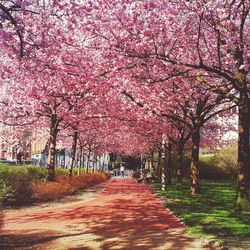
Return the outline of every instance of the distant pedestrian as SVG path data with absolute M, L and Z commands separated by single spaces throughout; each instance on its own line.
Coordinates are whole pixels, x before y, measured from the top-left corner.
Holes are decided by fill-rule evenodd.
M 121 176 L 124 178 L 124 170 L 125 172 L 124 166 L 121 166 L 120 169 Z
M 20 165 L 22 164 L 22 159 L 23 153 L 21 147 L 18 147 L 17 152 L 17 164 L 21 164 Z

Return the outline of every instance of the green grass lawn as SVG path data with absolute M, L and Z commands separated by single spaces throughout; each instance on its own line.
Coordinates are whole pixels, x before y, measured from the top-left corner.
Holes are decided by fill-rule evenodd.
M 235 196 L 235 182 L 231 181 L 213 180 L 201 180 L 202 190 L 200 194 L 194 197 L 190 195 L 189 187 L 190 181 L 185 180 L 182 188 L 177 188 L 175 182 L 164 191 L 160 190 L 160 184 L 154 184 L 154 188 L 158 194 L 167 198 L 166 208 L 168 208 L 186 225 L 188 232 L 195 236 L 202 237 L 202 236 L 209 237 L 223 238 L 230 237 L 236 237 L 242 239 L 250 239 L 250 215 L 234 213 L 233 208 Z

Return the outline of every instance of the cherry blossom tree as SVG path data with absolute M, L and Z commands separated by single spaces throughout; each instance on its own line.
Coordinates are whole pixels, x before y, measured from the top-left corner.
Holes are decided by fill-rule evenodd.
M 239 136 L 238 165 L 238 181 L 236 205 L 237 210 L 246 210 L 250 207 L 249 194 L 249 117 L 250 111 L 249 98 L 249 52 L 250 2 L 242 0 L 208 1 L 203 0 L 195 1 L 111 0 L 83 1 L 41 1 L 7 0 L 0 3 L 0 39 L 1 87 L 3 91 L 0 102 L 2 108 L 1 121 L 10 125 L 46 124 L 50 131 L 49 140 L 50 145 L 48 167 L 50 181 L 54 178 L 54 158 L 58 134 L 69 126 L 73 136 L 72 153 L 76 150 L 77 137 L 89 145 L 89 153 L 94 147 L 95 155 L 104 150 L 133 155 L 147 153 L 158 147 L 160 157 L 162 153 L 162 140 L 165 135 L 165 171 L 169 166 L 166 155 L 171 157 L 172 145 L 175 140 L 178 144 L 179 157 L 178 174 L 181 183 L 182 169 L 181 165 L 184 145 L 190 136 L 192 142 L 191 189 L 192 194 L 199 193 L 198 165 L 201 129 L 219 113 L 230 108 L 229 101 L 238 107 L 238 132 Z M 105 127 L 109 135 L 96 139 L 103 130 L 98 126 L 83 123 L 92 117 L 105 118 L 99 125 Z M 112 133 L 116 136 L 113 144 L 106 143 Z M 80 131 L 88 130 L 85 140 Z
M 127 67 L 135 67 L 139 73 L 150 78 L 156 74 L 160 80 L 171 80 L 173 76 L 182 75 L 188 72 L 190 77 L 199 78 L 199 84 L 208 90 L 234 102 L 238 107 L 239 119 L 238 184 L 237 191 L 236 208 L 240 210 L 249 209 L 249 160 L 250 156 L 249 149 L 249 42 L 249 13 L 250 5 L 249 1 L 240 0 L 232 1 L 207 1 L 203 0 L 197 1 L 137 1 L 133 0 L 123 1 L 101 1 L 89 2 L 86 8 L 93 18 L 92 24 L 95 28 L 94 33 L 99 41 L 103 43 L 98 47 L 103 50 L 103 55 L 107 62 L 113 54 L 112 63 L 107 64 L 110 68 L 113 64 L 116 68 Z M 149 73 L 145 74 L 145 69 L 152 68 Z

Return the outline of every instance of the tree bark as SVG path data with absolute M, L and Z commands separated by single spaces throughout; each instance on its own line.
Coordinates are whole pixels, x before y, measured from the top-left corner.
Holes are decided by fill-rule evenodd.
M 166 147 L 166 151 L 167 155 L 165 156 L 167 160 L 166 173 L 167 176 L 166 177 L 167 185 L 170 185 L 171 184 L 172 174 L 172 145 L 173 144 L 169 143 L 167 149 Z
M 164 154 L 162 168 L 162 190 L 165 190 L 167 186 L 171 184 L 172 174 L 172 146 L 170 142 L 167 147 L 166 143 L 164 146 Z
M 199 193 L 200 192 L 199 173 L 198 166 L 199 160 L 199 156 L 200 138 L 200 129 L 201 128 L 197 127 L 193 129 L 192 134 L 192 146 L 191 165 L 191 194 L 194 195 Z
M 239 105 L 238 129 L 238 169 L 237 190 L 235 208 L 238 211 L 250 211 L 250 201 L 249 197 L 250 179 L 249 177 L 250 173 L 250 162 L 249 139 L 249 130 L 250 124 L 249 119 L 250 111 L 249 104 L 249 100 L 248 96 L 241 93 Z
M 82 164 L 84 159 L 83 158 L 83 146 L 80 146 L 80 156 L 78 168 L 78 172 L 77 175 L 80 175 L 81 174 Z
M 149 169 L 152 170 L 154 175 L 155 175 L 154 162 L 154 154 L 153 151 L 150 155 L 149 162 Z
M 151 160 L 151 164 L 153 171 L 155 180 L 156 179 L 158 178 L 157 171 L 157 167 L 155 163 L 155 159 L 154 161 L 155 157 L 155 152 L 153 152 L 151 158 L 152 156 Z
M 51 115 L 50 126 L 50 131 L 49 144 L 48 161 L 47 165 L 48 177 L 47 176 L 48 181 L 54 181 L 55 176 L 54 171 L 55 173 L 55 158 L 56 142 L 58 131 L 58 122 L 56 113 Z
M 179 142 L 178 143 L 178 148 L 177 169 L 177 184 L 178 186 L 182 186 L 183 172 L 183 164 L 184 148 L 184 143 L 183 138 L 180 138 Z
M 91 154 L 91 148 L 89 148 L 88 156 L 87 157 L 87 162 L 86 171 L 88 174 L 89 170 L 90 156 Z
M 95 173 L 96 171 L 97 165 L 96 167 L 97 162 L 97 158 L 95 155 L 93 161 L 92 173 Z
M 69 172 L 69 177 L 72 177 L 73 169 L 75 161 L 75 156 L 76 152 L 77 142 L 78 132 L 76 131 L 74 131 L 73 138 L 71 153 L 70 167 Z
M 161 148 L 158 152 L 158 156 L 156 168 L 156 173 L 157 179 L 160 179 L 162 176 L 162 151 Z
M 167 169 L 167 155 L 166 144 L 163 145 L 163 151 L 164 149 L 163 154 L 161 151 L 161 178 L 161 182 L 162 190 L 166 190 L 167 186 L 167 174 L 168 176 Z

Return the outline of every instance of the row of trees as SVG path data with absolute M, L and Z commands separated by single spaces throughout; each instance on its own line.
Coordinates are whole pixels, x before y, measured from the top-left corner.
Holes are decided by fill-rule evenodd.
M 171 143 L 176 142 L 179 157 L 178 178 L 180 184 L 182 179 L 182 161 L 186 143 L 191 140 L 192 148 L 191 177 L 191 193 L 195 194 L 200 191 L 198 166 L 200 142 L 213 144 L 219 132 L 218 127 L 223 131 L 229 128 L 218 123 L 218 116 L 238 115 L 238 180 L 236 206 L 237 210 L 246 210 L 250 208 L 249 195 L 249 164 L 250 160 L 249 143 L 250 108 L 249 99 L 249 66 L 250 62 L 249 1 L 239 0 L 213 1 L 175 1 L 103 0 L 80 2 L 62 0 L 51 3 L 22 1 L 6 1 L 0 4 L 1 38 L 1 86 L 3 90 L 1 120 L 8 125 L 22 125 L 33 124 L 49 128 L 50 155 L 48 165 L 50 180 L 53 180 L 54 153 L 59 133 L 70 128 L 74 141 L 72 148 L 73 152 L 77 136 L 86 128 L 87 121 L 92 121 L 87 133 L 97 128 L 97 138 L 102 134 L 108 135 L 100 138 L 99 143 L 107 152 L 118 151 L 123 153 L 136 154 L 152 151 L 157 145 L 162 144 L 166 156 L 171 147 Z

